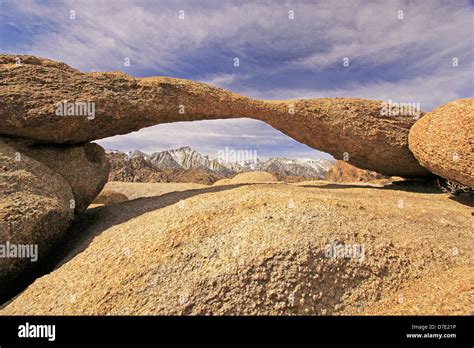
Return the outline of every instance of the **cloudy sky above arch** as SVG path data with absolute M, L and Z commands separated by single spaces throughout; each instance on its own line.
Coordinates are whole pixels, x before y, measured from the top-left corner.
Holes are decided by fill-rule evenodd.
M 0 51 L 8 53 L 33 54 L 65 62 L 84 71 L 120 70 L 135 76 L 165 75 L 207 82 L 248 96 L 265 99 L 279 99 L 344 96 L 421 103 L 422 109 L 427 111 L 450 100 L 474 96 L 474 6 L 472 1 L 359 1 L 355 0 L 323 1 L 133 1 L 118 0 L 88 1 L 25 1 L 1 0 L 0 5 Z M 294 141 L 260 122 L 251 120 L 227 120 L 160 125 L 127 135 L 101 141 L 105 147 L 125 150 L 132 148 L 152 151 L 187 145 L 212 155 L 225 146 L 256 149 L 261 157 L 321 157 L 318 152 Z M 344 57 L 349 57 L 350 65 L 347 69 L 341 65 Z M 451 60 L 458 57 L 459 67 L 453 67 Z M 240 67 L 234 67 L 234 56 L 240 59 Z M 130 67 L 123 66 L 125 57 L 130 58 Z M 179 20 L 179 10 L 184 10 L 185 19 Z M 290 10 L 294 11 L 294 21 L 287 18 Z M 398 10 L 403 10 L 404 19 L 398 20 Z M 75 20 L 70 19 L 70 10 L 75 11 Z

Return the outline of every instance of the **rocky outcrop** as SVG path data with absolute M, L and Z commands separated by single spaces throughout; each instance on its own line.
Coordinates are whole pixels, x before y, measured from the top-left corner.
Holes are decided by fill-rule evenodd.
M 109 181 L 138 182 L 151 182 L 167 182 L 198 183 L 208 185 L 213 183 L 220 179 L 225 177 L 214 172 L 200 168 L 185 169 L 181 167 L 176 169 L 172 167 L 158 167 L 151 163 L 149 159 L 142 156 L 138 156 L 130 158 L 121 153 L 107 153 L 111 168 L 109 175 Z
M 441 106 L 428 113 L 423 117 L 417 121 L 410 131 L 409 136 L 409 147 L 421 164 L 432 172 L 442 177 L 470 187 L 474 189 L 474 98 L 468 98 L 454 101 Z
M 93 200 L 107 181 L 108 173 L 108 163 L 103 149 L 95 144 L 89 144 L 70 146 L 34 145 L 27 141 L 9 138 L 0 138 L 0 300 L 19 287 L 36 273 L 57 241 L 61 240 L 74 215 L 84 210 Z M 31 258 L 17 257 L 7 250 L 22 249 L 26 251 L 36 251 L 34 263 Z
M 14 147 L 17 151 L 37 160 L 65 178 L 72 190 L 74 197 L 75 214 L 83 211 L 95 198 L 102 189 L 107 181 L 109 173 L 109 163 L 102 147 L 93 143 L 87 143 L 83 145 L 69 146 L 39 145 L 33 145 L 28 142 L 22 141 L 15 139 L 4 139 L 5 142 Z
M 314 160 L 310 159 L 299 159 L 273 158 L 262 160 L 258 159 L 243 161 L 219 161 L 208 156 L 204 156 L 189 147 L 183 147 L 178 149 L 158 152 L 148 155 L 138 150 L 132 151 L 126 154 L 118 151 L 110 151 L 106 153 L 111 165 L 109 176 L 109 181 L 139 182 L 189 182 L 210 185 L 219 180 L 230 177 L 243 172 L 259 171 L 268 172 L 276 176 L 279 181 L 295 182 L 313 179 L 322 179 L 329 168 L 333 165 L 332 161 L 321 159 Z M 162 162 L 164 158 L 168 159 Z
M 110 164 L 109 181 L 138 182 L 168 182 L 168 177 L 163 171 L 156 168 L 145 158 L 141 156 L 138 156 L 133 158 L 129 158 L 123 153 L 106 153 Z
M 358 167 L 390 175 L 407 176 L 422 176 L 430 174 L 414 158 L 407 145 L 408 132 L 415 120 L 410 116 L 382 116 L 382 102 L 359 99 L 331 98 L 303 100 L 275 101 L 262 101 L 249 98 L 218 88 L 187 80 L 162 77 L 134 78 L 122 73 L 82 73 L 63 64 L 33 57 L 2 55 L 0 59 L 0 134 L 13 135 L 48 143 L 81 143 L 137 130 L 145 127 L 167 122 L 248 117 L 263 121 L 300 142 L 329 153 L 338 159 L 344 159 Z
M 329 170 L 326 175 L 325 180 L 335 182 L 369 182 L 373 180 L 380 179 L 384 178 L 384 176 L 378 173 L 371 171 L 360 169 L 356 167 L 351 165 L 344 161 L 337 161 Z
M 157 197 L 142 198 L 98 208 L 87 212 L 89 224 L 73 225 L 70 232 L 83 237 L 59 267 L 37 280 L 0 311 L 0 315 L 282 315 L 307 315 L 360 314 L 380 300 L 391 298 L 412 307 L 420 302 L 419 297 L 399 290 L 413 281 L 430 277 L 434 279 L 461 266 L 472 270 L 472 208 L 447 199 L 445 195 L 366 187 L 325 188 L 316 182 L 302 187 L 284 184 L 261 184 L 212 187 L 167 193 Z M 456 282 L 463 287 L 452 291 L 464 293 L 460 302 L 451 302 L 451 306 L 443 307 L 438 295 L 454 293 L 439 289 L 452 286 L 452 279 L 443 275 L 443 281 L 424 289 L 422 299 L 432 299 L 435 306 L 424 306 L 417 314 L 421 315 L 454 313 L 466 315 L 472 311 L 472 297 L 468 296 L 472 283 Z M 153 184 L 118 183 L 123 186 Z M 385 311 L 381 310 L 374 314 L 383 315 Z
M 42 58 L 32 61 L 21 56 L 1 56 L 0 73 L 2 84 L 0 91 L 0 134 L 8 134 L 28 138 L 47 143 L 81 143 L 119 134 L 125 134 L 145 127 L 167 122 L 238 117 L 244 117 L 255 112 L 255 102 L 248 98 L 217 88 L 187 80 L 161 77 L 135 78 L 120 72 L 92 73 L 83 73 L 61 64 L 54 65 L 44 64 Z M 66 109 L 58 109 L 57 104 L 67 100 Z M 15 64 L 15 57 L 20 57 L 22 64 Z M 75 110 L 82 101 L 84 108 Z M 67 111 L 72 110 L 71 115 Z
M 74 209 L 71 204 L 74 200 L 73 193 L 66 179 L 47 166 L 10 146 L 0 139 L 0 300 L 4 298 L 20 284 L 36 269 L 36 265 L 45 257 L 55 242 L 61 238 L 73 216 Z

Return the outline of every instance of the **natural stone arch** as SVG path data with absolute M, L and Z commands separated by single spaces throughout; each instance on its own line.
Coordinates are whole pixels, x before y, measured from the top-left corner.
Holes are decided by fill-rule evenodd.
M 416 120 L 411 116 L 381 116 L 382 102 L 362 99 L 332 98 L 278 101 L 263 101 L 250 98 L 205 84 L 188 80 L 162 77 L 135 78 L 120 72 L 94 73 L 83 73 L 64 64 L 30 56 L 1 55 L 0 60 L 0 79 L 3 85 L 0 91 L 0 134 L 28 138 L 42 143 L 76 144 L 135 131 L 145 127 L 169 122 L 235 118 L 247 117 L 263 121 L 298 141 L 316 149 L 329 153 L 338 159 L 343 159 L 361 168 L 372 170 L 385 174 L 409 177 L 429 175 L 428 171 L 421 167 L 408 148 L 407 141 L 409 129 Z M 65 100 L 73 102 L 90 102 L 95 108 L 94 117 L 80 116 L 60 116 L 56 114 L 57 103 Z

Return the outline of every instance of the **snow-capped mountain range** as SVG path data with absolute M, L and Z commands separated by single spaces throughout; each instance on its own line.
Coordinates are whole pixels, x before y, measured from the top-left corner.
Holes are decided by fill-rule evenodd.
M 271 158 L 267 160 L 261 160 L 257 158 L 238 162 L 232 161 L 227 161 L 221 158 L 215 159 L 209 156 L 201 154 L 188 146 L 175 149 L 147 154 L 138 150 L 130 151 L 124 154 L 127 159 L 132 159 L 138 157 L 142 157 L 153 166 L 158 169 L 168 169 L 179 170 L 200 169 L 206 171 L 216 173 L 225 176 L 230 176 L 237 173 L 252 171 L 263 171 L 275 173 L 284 176 L 299 176 L 307 178 L 324 178 L 329 168 L 335 165 L 333 161 L 322 159 L 301 159 Z M 107 151 L 110 153 L 122 153 L 119 151 Z

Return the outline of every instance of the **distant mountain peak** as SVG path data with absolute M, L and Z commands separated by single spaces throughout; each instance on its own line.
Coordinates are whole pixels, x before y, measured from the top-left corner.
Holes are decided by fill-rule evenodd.
M 203 155 L 189 146 L 184 146 L 179 148 L 156 152 L 150 155 L 138 150 L 129 151 L 126 154 L 129 158 L 142 157 L 151 165 L 158 169 L 187 170 L 197 169 L 215 173 L 224 176 L 230 176 L 237 173 L 252 171 L 265 171 L 274 173 L 281 176 L 298 176 L 308 178 L 324 178 L 327 172 L 334 162 L 329 160 L 301 158 L 291 159 L 284 157 L 277 157 L 264 160 L 257 159 L 255 160 L 235 162 L 227 162 L 220 159 L 215 159 L 208 155 Z
M 148 156 L 147 154 L 139 150 L 132 150 L 134 151 L 129 151 L 125 154 L 130 158 L 133 158 L 141 156 L 142 157 L 147 158 Z
M 182 147 L 181 147 L 175 150 L 190 151 L 195 151 L 189 146 L 184 146 Z

